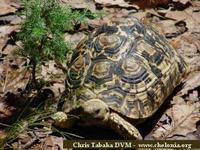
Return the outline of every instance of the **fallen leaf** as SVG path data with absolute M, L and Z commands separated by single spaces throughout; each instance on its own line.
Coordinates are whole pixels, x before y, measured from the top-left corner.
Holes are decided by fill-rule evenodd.
M 80 32 L 73 34 L 66 33 L 64 36 L 65 37 L 65 41 L 71 43 L 72 49 L 76 48 L 76 46 L 80 41 L 86 37 L 86 35 L 84 33 Z
M 95 29 L 96 28 L 97 28 L 107 23 L 108 21 L 109 23 L 110 18 L 106 17 L 105 17 L 101 19 L 89 20 L 89 26 Z M 72 43 L 73 47 L 76 47 L 76 44 L 74 43 Z M 69 39 L 67 36 L 66 39 Z M 82 39 L 82 38 L 83 37 L 79 38 Z
M 45 81 L 52 82 L 56 82 L 56 81 L 60 83 L 64 83 L 63 82 L 65 78 L 65 74 L 61 71 L 63 70 L 59 69 L 54 61 L 47 61 L 49 62 L 45 62 L 44 65 L 39 66 L 38 70 L 37 68 L 38 72 L 36 73 L 37 79 L 43 79 Z
M 133 13 L 133 16 L 140 20 L 146 16 L 146 12 L 136 12 L 138 13 Z
M 187 28 L 193 30 L 193 28 L 195 28 L 199 26 L 200 24 L 200 12 L 198 11 L 193 11 L 195 10 L 191 7 L 185 10 L 185 11 L 187 15 L 187 17 L 184 21 L 186 22 L 186 26 L 189 27 Z
M 160 5 L 165 6 L 170 2 L 172 1 L 170 0 L 125 0 L 126 2 L 133 5 L 133 4 L 138 6 L 142 9 L 149 8 L 154 8 L 158 6 L 162 6 Z
M 18 30 L 20 28 L 19 25 L 12 25 L 14 26 L 8 25 L 3 25 L 5 26 L 0 26 L 0 38 L 2 38 L 7 35 L 8 35 L 13 31 Z
M 11 117 L 17 110 L 17 108 L 8 104 L 7 103 L 4 98 L 0 97 L 0 118 L 1 122 L 3 122 L 2 119 L 5 118 Z
M 173 19 L 178 21 L 185 20 L 188 16 L 188 14 L 184 11 L 168 11 L 165 15 L 166 19 L 167 18 Z
M 190 1 L 191 5 L 195 8 L 199 9 L 200 5 L 200 1 Z
M 5 47 L 8 40 L 9 39 L 8 36 L 2 36 L 1 38 L 1 32 L 0 34 L 0 55 L 4 54 L 3 51 L 4 46 Z
M 27 59 L 17 56 L 7 56 L 3 62 L 0 66 L 1 67 L 4 69 L 0 71 L 2 72 L 2 73 L 0 77 L 0 97 L 4 95 L 8 92 L 10 92 L 14 94 L 16 94 L 22 90 L 25 89 L 26 86 L 29 81 L 30 77 L 30 70 L 28 70 L 24 64 L 28 63 L 27 62 Z
M 173 0 L 173 2 L 179 2 L 185 5 L 186 4 L 191 1 L 189 0 Z
M 7 44 L 2 48 L 3 51 L 2 52 L 0 51 L 1 54 L 3 54 L 7 55 L 13 53 L 15 51 L 17 50 L 15 49 L 19 48 L 15 45 Z
M 7 135 L 5 131 L 1 129 L 0 132 L 0 140 L 4 139 Z
M 153 26 L 154 28 L 155 26 L 158 31 L 166 36 L 172 34 L 170 35 L 174 34 L 177 34 L 178 32 L 178 30 L 176 26 L 175 25 L 175 21 L 171 20 L 164 20 L 160 21 L 151 25 Z
M 187 101 L 186 103 L 183 98 L 177 97 L 175 97 L 172 102 L 172 104 L 173 104 L 171 108 L 167 110 L 165 114 L 168 116 L 171 121 L 165 124 L 160 122 L 158 123 L 159 125 L 153 131 L 152 137 L 155 139 L 171 139 L 175 136 L 185 136 L 189 133 L 196 131 L 196 124 L 200 119 L 200 103 L 199 101 L 195 102 Z
M 200 41 L 198 35 L 195 35 L 196 32 L 187 32 L 181 35 L 176 38 L 172 39 L 170 42 L 172 45 L 185 60 L 191 67 L 191 68 L 200 66 Z
M 196 22 L 198 25 L 200 22 L 200 12 L 198 11 L 193 11 L 191 17 L 195 23 Z
M 194 13 L 193 8 L 189 8 L 183 11 L 167 11 L 167 13 L 165 15 L 166 18 L 172 19 L 178 21 L 183 21 L 185 22 L 188 29 L 192 29 L 196 27 L 197 26 L 199 26 L 200 20 L 200 12 L 195 12 Z
M 160 11 L 156 11 L 153 9 L 148 9 L 144 11 L 148 14 L 149 14 L 149 17 L 151 15 L 156 16 L 160 18 L 164 19 L 166 18 L 162 16 L 164 15 L 160 15 L 158 12 Z
M 101 4 L 105 6 L 115 6 L 116 5 L 122 7 L 132 7 L 138 9 L 138 6 L 134 4 L 129 4 L 124 0 L 95 0 L 95 2 Z
M 44 95 L 48 94 L 53 100 L 49 101 L 51 104 L 51 102 L 53 103 L 58 101 L 62 95 L 62 94 L 65 89 L 65 80 L 66 76 L 61 69 L 60 70 L 54 61 L 49 61 L 47 62 L 46 62 L 42 65 L 37 67 L 38 72 L 36 74 L 37 79 L 42 79 L 42 80 L 47 82 L 50 84 L 48 84 L 42 88 L 43 94 Z M 47 106 L 47 107 L 51 105 L 46 104 Z
M 42 145 L 43 149 L 48 150 L 52 149 L 53 150 L 58 150 L 63 149 L 63 141 L 64 139 L 62 137 L 50 136 L 49 137 L 48 136 L 44 142 L 43 143 L 43 147 Z
M 191 73 L 187 78 L 185 82 L 182 90 L 181 91 L 181 96 L 188 94 L 188 93 L 190 90 L 194 90 L 195 88 L 200 87 L 200 72 L 193 72 L 195 73 Z
M 96 8 L 95 4 L 93 0 L 61 0 L 62 4 L 70 6 L 74 8 L 79 8 L 77 9 L 84 8 L 88 9 L 93 12 L 97 9 Z
M 7 15 L 5 14 L 16 12 L 17 9 L 16 8 L 11 6 L 12 5 L 7 4 L 9 3 L 4 0 L 1 0 L 0 3 L 0 8 L 1 12 L 0 10 L 0 15 Z
M 0 21 L 4 22 L 4 24 L 8 24 L 17 17 L 19 16 L 13 15 L 7 15 L 5 16 L 0 16 Z
M 191 94 L 190 92 L 189 95 L 187 98 L 184 98 L 189 101 L 197 102 L 199 100 L 198 96 L 199 97 L 198 91 L 197 90 L 193 90 Z

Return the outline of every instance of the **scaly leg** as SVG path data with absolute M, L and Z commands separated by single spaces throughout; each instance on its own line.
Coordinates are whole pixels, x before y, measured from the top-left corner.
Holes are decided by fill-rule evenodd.
M 121 135 L 126 139 L 142 140 L 143 139 L 141 135 L 137 129 L 138 128 L 136 128 L 131 124 L 118 115 L 117 113 L 113 113 L 111 112 L 109 117 L 108 120 L 108 126 L 109 126 Z

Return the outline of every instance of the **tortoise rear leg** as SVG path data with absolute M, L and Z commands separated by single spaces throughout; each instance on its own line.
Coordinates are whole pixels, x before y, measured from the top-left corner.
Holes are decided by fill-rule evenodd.
M 131 124 L 125 120 L 116 113 L 111 112 L 109 117 L 108 120 L 108 126 L 121 135 L 126 139 L 134 139 L 141 140 L 143 139 L 137 128 L 135 127 Z

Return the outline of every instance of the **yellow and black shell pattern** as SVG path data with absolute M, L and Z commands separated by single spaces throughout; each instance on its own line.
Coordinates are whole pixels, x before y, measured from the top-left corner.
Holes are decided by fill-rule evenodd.
M 111 22 L 99 28 L 86 38 L 80 42 L 72 56 L 67 76 L 67 86 L 72 89 L 77 91 L 77 100 L 82 102 L 96 98 L 100 99 L 106 103 L 110 109 L 122 115 L 132 119 L 138 119 L 142 118 L 144 119 L 152 115 L 160 106 L 166 98 L 166 97 L 170 95 L 176 86 L 180 83 L 183 76 L 186 72 L 187 66 L 184 60 L 178 54 L 168 43 L 166 39 L 152 28 L 139 22 L 136 18 L 128 17 L 124 18 L 117 22 Z

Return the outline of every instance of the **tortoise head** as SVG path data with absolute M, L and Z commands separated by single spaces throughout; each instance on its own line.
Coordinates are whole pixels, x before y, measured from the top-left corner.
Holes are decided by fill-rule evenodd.
M 106 123 L 104 122 L 108 121 L 109 115 L 110 114 L 108 105 L 101 100 L 99 99 L 92 99 L 87 101 L 81 105 L 81 111 L 78 113 L 80 113 L 81 125 L 100 125 L 102 123 Z

